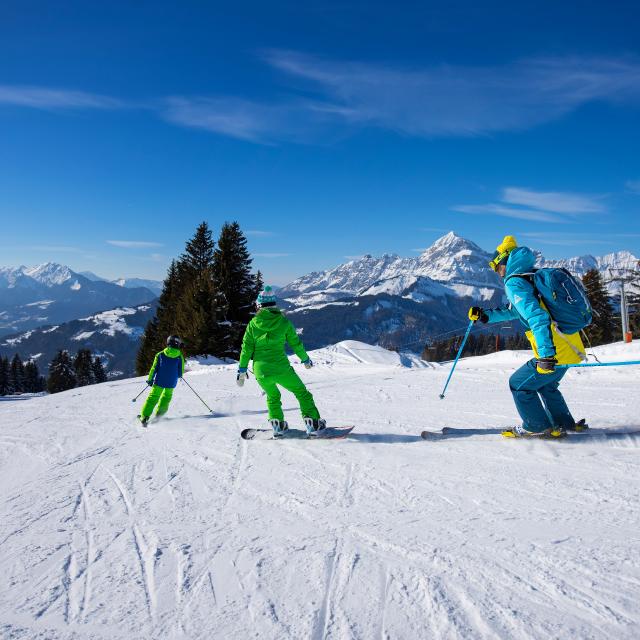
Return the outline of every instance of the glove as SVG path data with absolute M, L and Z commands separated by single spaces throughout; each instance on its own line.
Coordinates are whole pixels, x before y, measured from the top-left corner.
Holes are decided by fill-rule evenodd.
M 152 387 L 154 383 L 153 382 L 152 380 L 147 380 L 146 383 L 149 387 Z
M 238 368 L 238 369 L 236 381 L 237 381 L 237 385 L 241 387 L 243 386 L 245 381 L 248 377 L 247 368 L 241 367 Z
M 313 363 L 311 359 L 309 358 L 303 362 L 301 363 L 306 367 L 304 368 L 309 369 L 313 367 Z
M 536 362 L 536 369 L 537 373 L 542 374 L 549 374 L 554 373 L 557 362 L 556 357 L 548 357 L 544 358 L 539 358 Z
M 483 323 L 487 323 L 489 319 L 488 315 L 485 312 L 481 307 L 474 306 L 469 309 L 468 316 L 471 321 L 475 322 L 479 320 Z

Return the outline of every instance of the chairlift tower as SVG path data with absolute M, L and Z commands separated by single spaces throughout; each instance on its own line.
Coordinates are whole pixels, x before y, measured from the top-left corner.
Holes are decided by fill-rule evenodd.
M 607 284 L 614 282 L 620 283 L 621 302 L 620 303 L 621 323 L 623 340 L 628 343 L 632 341 L 632 336 L 629 327 L 629 315 L 625 284 L 639 281 L 640 277 L 640 261 L 636 264 L 636 269 L 622 268 L 609 268 L 606 270 L 610 273 L 609 279 L 604 282 Z

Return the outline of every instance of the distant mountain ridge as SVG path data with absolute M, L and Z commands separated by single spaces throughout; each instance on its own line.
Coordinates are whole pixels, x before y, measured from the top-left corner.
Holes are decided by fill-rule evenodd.
M 44 325 L 57 324 L 121 306 L 133 306 L 154 300 L 157 296 L 155 292 L 144 286 L 127 287 L 101 280 L 93 280 L 71 270 L 68 266 L 50 262 L 32 267 L 8 267 L 0 268 L 0 336 L 27 330 Z
M 472 298 L 485 303 L 495 303 L 502 297 L 503 285 L 501 280 L 487 265 L 493 254 L 483 250 L 476 244 L 454 233 L 450 232 L 437 240 L 417 258 L 405 258 L 392 254 L 386 254 L 378 258 L 368 255 L 348 262 L 331 269 L 302 276 L 283 287 L 277 294 L 295 308 L 317 306 L 353 297 L 384 294 L 399 295 L 418 301 L 424 301 L 425 297 L 440 297 L 447 295 Z M 596 268 L 607 278 L 609 269 L 632 269 L 637 267 L 639 259 L 626 250 L 599 257 L 589 255 L 561 260 L 547 260 L 538 253 L 538 266 L 564 267 L 580 277 L 589 269 Z
M 146 325 L 153 317 L 156 306 L 156 302 L 149 304 L 118 308 L 98 313 L 82 319 L 77 319 L 57 325 L 40 327 L 17 334 L 0 338 L 0 356 L 11 357 L 18 352 L 24 360 L 33 359 L 38 365 L 41 372 L 46 375 L 49 364 L 59 349 L 66 350 L 73 356 L 80 348 L 87 348 L 102 358 L 107 374 L 111 378 L 135 376 L 135 360 L 140 338 Z

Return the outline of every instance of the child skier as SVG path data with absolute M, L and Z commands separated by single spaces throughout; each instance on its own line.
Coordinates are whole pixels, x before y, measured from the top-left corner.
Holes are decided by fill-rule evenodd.
M 237 384 L 242 387 L 246 379 L 249 361 L 253 359 L 253 372 L 258 383 L 267 394 L 268 419 L 276 437 L 282 436 L 288 428 L 288 424 L 284 419 L 281 401 L 281 394 L 278 385 L 293 393 L 298 400 L 306 429 L 309 435 L 326 427 L 326 421 L 321 419 L 312 395 L 292 367 L 285 353 L 285 343 L 289 345 L 307 369 L 313 366 L 293 325 L 276 306 L 276 298 L 270 286 L 266 286 L 258 296 L 256 303 L 258 312 L 248 325 L 244 335 L 237 376 Z
M 181 350 L 184 346 L 182 341 L 178 336 L 172 335 L 167 338 L 167 347 L 156 354 L 148 376 L 147 383 L 152 389 L 143 406 L 139 418 L 143 425 L 146 425 L 157 404 L 156 416 L 163 416 L 167 411 L 178 379 L 182 377 L 184 372 L 184 357 Z
M 528 247 L 517 247 L 515 237 L 507 236 L 497 248 L 493 260 L 488 264 L 504 279 L 506 295 L 510 304 L 496 309 L 469 308 L 469 320 L 490 323 L 519 319 L 527 329 L 526 334 L 536 356 L 511 375 L 509 382 L 515 405 L 524 423 L 503 434 L 515 437 L 537 437 L 562 436 L 564 430 L 579 430 L 581 426 L 576 424 L 559 389 L 559 383 L 566 373 L 566 368 L 556 369 L 556 364 L 571 364 L 580 362 L 586 355 L 579 333 L 567 334 L 561 332 L 533 284 L 535 256 Z

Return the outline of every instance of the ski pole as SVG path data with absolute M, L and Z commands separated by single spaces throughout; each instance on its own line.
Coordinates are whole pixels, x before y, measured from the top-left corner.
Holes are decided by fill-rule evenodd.
M 473 319 L 468 326 L 464 337 L 457 354 L 444 387 L 442 392 L 439 397 L 443 400 L 445 397 L 445 393 L 458 361 L 461 355 L 474 323 Z
M 183 377 L 181 379 L 188 387 L 205 406 L 209 411 L 209 412 L 213 414 L 214 413 L 213 411 L 207 404 Z
M 621 366 L 636 365 L 640 365 L 640 360 L 636 360 L 634 361 L 623 361 L 600 363 L 583 363 L 575 364 L 557 365 L 556 368 L 573 368 L 596 367 Z
M 139 397 L 143 394 L 146 389 L 148 385 L 145 382 L 145 386 L 140 392 L 140 393 L 136 395 L 136 397 L 132 399 L 132 403 L 133 401 L 135 403 Z

